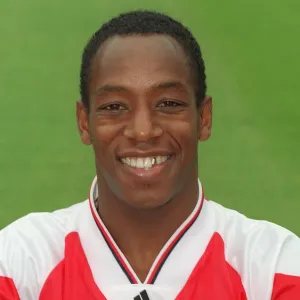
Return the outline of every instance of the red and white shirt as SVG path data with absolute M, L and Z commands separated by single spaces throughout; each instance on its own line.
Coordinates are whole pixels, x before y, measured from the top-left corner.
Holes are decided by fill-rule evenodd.
M 80 300 L 84 299 L 91 300 L 174 300 L 204 299 L 209 300 L 300 300 L 300 239 L 286 229 L 265 221 L 251 220 L 235 211 L 227 209 L 214 202 L 205 200 L 200 182 L 199 184 L 200 196 L 194 211 L 177 230 L 160 252 L 144 282 L 140 281 L 101 220 L 94 206 L 94 201 L 97 195 L 97 182 L 96 177 L 91 188 L 89 200 L 52 213 L 40 213 L 30 214 L 14 222 L 0 232 L 0 300 Z

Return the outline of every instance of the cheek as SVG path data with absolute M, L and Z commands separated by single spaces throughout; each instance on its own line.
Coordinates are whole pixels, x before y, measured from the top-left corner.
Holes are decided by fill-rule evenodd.
M 112 141 L 118 135 L 122 125 L 115 121 L 100 117 L 99 118 L 95 117 L 90 123 L 90 129 L 93 140 L 95 143 L 106 144 Z
M 115 138 L 118 132 L 118 128 L 117 128 L 116 124 L 98 124 L 95 126 L 94 135 L 96 140 L 101 143 L 105 144 L 109 142 Z
M 198 133 L 197 122 L 192 119 L 187 119 L 183 120 L 178 120 L 175 122 L 170 123 L 165 125 L 167 129 L 168 127 L 168 131 L 172 132 L 172 135 L 182 142 L 190 144 L 191 143 L 197 142 L 198 138 Z
M 110 123 L 99 122 L 98 124 L 94 124 L 92 127 L 91 131 L 92 141 L 95 153 L 95 155 L 99 161 L 103 162 L 103 163 L 107 162 L 107 158 L 109 158 L 114 152 L 113 146 L 114 142 L 114 140 L 118 137 L 120 129 L 118 125 Z
M 171 134 L 173 141 L 177 144 L 176 149 L 177 147 L 179 151 L 178 153 L 181 157 L 181 159 L 186 160 L 193 160 L 194 162 L 195 156 L 195 152 L 197 155 L 198 141 L 198 133 L 196 121 L 195 123 L 190 121 L 181 121 L 173 124 L 169 124 L 168 131 Z

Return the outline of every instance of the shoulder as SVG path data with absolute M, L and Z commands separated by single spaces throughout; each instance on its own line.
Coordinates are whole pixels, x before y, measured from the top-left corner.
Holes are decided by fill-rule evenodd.
M 287 229 L 273 223 L 263 220 L 257 220 L 249 218 L 242 214 L 234 210 L 226 208 L 212 201 L 207 201 L 206 208 L 209 218 L 214 219 L 215 229 L 220 235 L 224 243 L 226 261 L 239 273 L 248 292 L 254 294 L 259 298 L 269 298 L 271 293 L 275 275 L 278 273 L 300 276 L 300 238 Z
M 230 239 L 245 241 L 245 239 L 250 240 L 255 244 L 259 245 L 260 249 L 268 249 L 270 245 L 279 244 L 283 245 L 287 240 L 292 239 L 299 242 L 300 240 L 296 235 L 289 230 L 281 226 L 274 223 L 263 220 L 258 220 L 249 218 L 239 212 L 225 207 L 212 201 L 207 201 L 208 212 L 211 218 L 215 219 L 218 228 L 223 237 Z
M 86 201 L 67 208 L 48 213 L 32 213 L 21 218 L 12 223 L 0 231 L 0 276 L 11 278 L 14 282 L 18 289 L 26 286 L 26 283 L 31 286 L 33 282 L 38 286 L 45 278 L 51 270 L 62 258 L 64 254 L 65 237 L 70 232 L 76 230 L 76 219 L 82 209 L 89 204 Z
M 57 210 L 53 212 L 49 212 L 31 213 L 15 221 L 0 231 L 0 241 L 4 241 L 8 242 L 10 238 L 15 240 L 15 242 L 19 241 L 21 245 L 25 246 L 25 241 L 29 240 L 32 242 L 39 242 L 41 237 L 42 240 L 52 235 L 60 232 L 63 233 L 67 232 L 68 230 L 72 230 L 72 227 L 77 216 L 81 210 L 83 206 L 87 205 L 86 201 L 81 203 L 80 203 L 64 209 Z

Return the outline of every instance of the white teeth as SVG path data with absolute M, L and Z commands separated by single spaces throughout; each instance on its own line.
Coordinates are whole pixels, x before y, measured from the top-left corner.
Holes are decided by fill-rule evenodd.
M 121 158 L 121 160 L 123 163 L 135 168 L 138 168 L 147 170 L 153 167 L 153 165 L 163 163 L 168 160 L 168 156 L 157 156 L 155 157 L 147 157 L 143 158 L 139 157 L 140 158 L 131 157 Z
M 160 156 L 156 156 L 155 160 L 158 165 L 162 163 L 162 157 Z
M 136 163 L 136 167 L 139 168 L 144 168 L 144 159 L 142 158 L 137 158 Z
M 167 156 L 162 156 L 162 162 L 164 162 L 169 158 Z
M 168 158 L 167 156 L 158 156 L 154 159 L 156 159 L 156 164 L 160 164 L 166 161 Z
M 156 162 L 157 164 L 161 164 L 162 162 L 162 157 L 161 156 L 157 156 L 156 158 Z
M 136 159 L 135 158 L 131 158 L 130 161 L 130 166 L 132 167 L 136 167 L 137 163 Z
M 144 167 L 146 170 L 152 168 L 152 159 L 150 158 L 146 158 L 144 161 Z

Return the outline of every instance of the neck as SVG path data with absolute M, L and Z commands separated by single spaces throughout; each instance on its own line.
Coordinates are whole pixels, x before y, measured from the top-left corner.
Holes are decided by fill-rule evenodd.
M 99 190 L 101 191 L 98 208 L 98 212 L 102 220 L 117 244 L 135 271 L 140 274 L 140 278 L 146 277 L 147 272 L 150 268 L 157 255 L 166 243 L 178 228 L 187 218 L 192 212 L 196 205 L 199 195 L 198 180 L 196 178 L 187 182 L 191 183 L 179 194 L 166 204 L 159 208 L 148 210 L 139 210 L 128 205 L 110 193 L 106 193 L 106 188 L 99 184 Z

